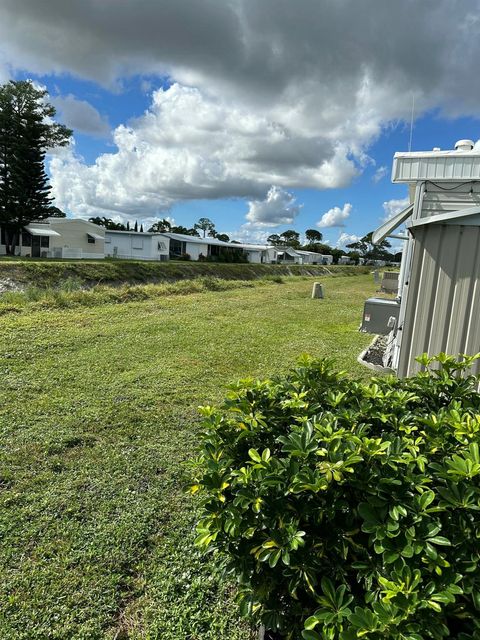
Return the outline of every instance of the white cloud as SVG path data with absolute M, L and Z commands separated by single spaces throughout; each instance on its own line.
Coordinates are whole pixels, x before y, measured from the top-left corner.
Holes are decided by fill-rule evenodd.
M 373 183 L 377 183 L 379 182 L 387 175 L 388 171 L 388 167 L 384 165 L 385 166 L 380 166 L 375 172 L 372 178 Z
M 282 224 L 291 224 L 300 211 L 302 205 L 297 205 L 295 198 L 292 194 L 277 186 L 272 186 L 269 190 L 265 199 L 252 201 L 249 202 L 249 209 L 246 218 L 252 225 L 273 227 Z
M 267 244 L 267 238 L 272 234 L 272 230 L 267 230 L 254 226 L 250 223 L 244 223 L 240 228 L 233 231 L 225 231 L 232 241 L 233 240 L 246 243 L 263 245 Z
M 68 95 L 52 97 L 51 101 L 57 110 L 61 120 L 68 127 L 81 132 L 100 137 L 105 137 L 109 135 L 110 130 L 110 126 L 106 117 L 101 115 L 91 104 L 84 100 L 80 100 L 71 94 Z
M 205 0 L 201 3 L 190 0 L 142 0 L 65 2 L 29 0 L 2 0 L 0 7 L 1 67 L 39 73 L 71 74 L 119 89 L 123 78 L 137 74 L 176 82 L 170 90 L 153 92 L 153 105 L 147 114 L 128 127 L 118 127 L 114 137 L 119 151 L 101 156 L 92 167 L 76 158 L 54 164 L 56 190 L 73 210 L 83 209 L 95 212 L 124 209 L 131 215 L 140 209 L 151 215 L 181 199 L 233 197 L 261 198 L 272 184 L 287 190 L 297 187 L 321 189 L 344 187 L 369 164 L 368 149 L 388 124 L 409 118 L 413 92 L 418 116 L 432 107 L 450 115 L 478 115 L 480 83 L 474 82 L 480 51 L 480 0 L 462 3 L 449 0 L 415 3 L 415 21 L 402 2 L 390 3 L 380 0 L 328 2 L 305 1 L 300 12 L 296 3 L 276 0 Z M 66 180 L 73 180 L 70 194 Z
M 357 242 L 361 239 L 361 237 L 354 234 L 350 234 L 343 232 L 342 232 L 336 242 L 336 247 L 343 248 L 347 247 L 346 246 L 346 245 L 351 244 Z
M 408 197 L 401 199 L 392 199 L 383 203 L 383 207 L 385 215 L 381 221 L 386 221 L 392 218 L 398 213 L 407 207 L 410 202 L 409 198 Z
M 342 208 L 336 206 L 328 210 L 316 224 L 319 228 L 337 227 L 341 227 L 345 226 L 345 222 L 348 218 L 352 210 L 352 206 L 350 203 L 346 203 Z
M 160 89 L 153 93 L 151 108 L 128 126 L 118 126 L 112 135 L 118 151 L 99 156 L 94 164 L 89 166 L 73 153 L 54 157 L 50 165 L 53 193 L 59 205 L 69 212 L 101 216 L 105 210 L 132 215 L 155 216 L 179 200 L 233 197 L 259 198 L 273 185 L 284 185 L 271 190 L 263 207 L 259 203 L 253 204 L 253 211 L 258 211 L 258 222 L 267 222 L 270 214 L 275 224 L 292 220 L 299 211 L 285 187 L 329 188 L 345 185 L 355 171 L 354 163 L 344 157 L 344 150 L 328 145 L 329 151 L 322 150 L 321 141 L 316 137 L 298 140 L 285 126 L 266 117 L 233 107 L 202 93 L 197 89 L 174 84 L 167 89 Z

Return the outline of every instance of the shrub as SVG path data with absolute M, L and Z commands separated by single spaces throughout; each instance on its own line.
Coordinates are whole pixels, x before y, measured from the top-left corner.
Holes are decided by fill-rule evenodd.
M 425 371 L 410 379 L 378 378 L 363 384 L 333 371 L 329 362 L 304 358 L 297 368 L 284 377 L 265 381 L 245 380 L 232 387 L 221 408 L 202 407 L 204 429 L 192 492 L 201 495 L 202 507 L 196 544 L 216 555 L 227 573 L 237 577 L 240 611 L 291 639 L 318 640 L 351 640 L 364 637 L 372 640 L 480 639 L 480 457 L 479 453 L 480 397 L 475 390 L 479 380 L 468 374 L 474 358 L 461 357 L 460 362 L 443 354 L 433 359 L 422 358 Z

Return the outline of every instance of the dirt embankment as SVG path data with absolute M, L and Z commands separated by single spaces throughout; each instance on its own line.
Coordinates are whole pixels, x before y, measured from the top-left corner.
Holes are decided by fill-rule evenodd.
M 58 261 L 0 260 L 0 293 L 8 291 L 20 291 L 32 285 L 39 287 L 57 287 L 69 279 L 75 280 L 85 287 L 91 287 L 99 284 L 115 286 L 127 284 L 157 283 L 191 279 L 208 276 L 231 280 L 252 280 L 274 276 L 298 276 L 357 275 L 371 271 L 369 267 L 341 266 L 300 265 L 231 264 L 184 262 L 149 262 L 127 261 Z

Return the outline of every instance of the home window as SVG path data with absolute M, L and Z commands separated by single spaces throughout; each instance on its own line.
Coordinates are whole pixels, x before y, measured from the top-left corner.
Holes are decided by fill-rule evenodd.
M 179 241 L 175 239 L 171 239 L 170 244 L 170 253 L 174 256 L 180 256 L 186 253 L 186 242 Z
M 142 237 L 134 236 L 132 239 L 132 249 L 136 249 L 141 250 L 144 248 L 143 239 Z
M 40 246 L 43 248 L 49 248 L 49 236 L 41 236 L 40 241 Z
M 166 251 L 166 244 L 164 242 L 160 241 L 158 243 L 158 250 L 161 251 Z
M 95 244 L 95 237 L 93 235 L 87 234 L 87 242 L 90 244 Z
M 208 252 L 207 250 L 208 255 L 218 257 L 216 256 L 220 256 L 221 250 L 220 252 L 221 248 L 219 245 L 208 245 Z

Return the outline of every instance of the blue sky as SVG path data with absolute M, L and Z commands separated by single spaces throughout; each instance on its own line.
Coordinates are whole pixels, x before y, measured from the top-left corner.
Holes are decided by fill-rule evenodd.
M 389 181 L 394 152 L 408 150 L 412 96 L 417 101 L 411 150 L 450 149 L 458 138 L 478 139 L 480 94 L 474 81 L 480 45 L 479 1 L 454 2 L 458 11 L 452 13 L 450 1 L 391 3 L 379 0 L 341 2 L 302 0 L 297 9 L 287 0 L 268 0 L 254 5 L 246 0 L 194 0 L 122 2 L 122 9 L 94 0 L 63 5 L 47 0 L 40 11 L 34 0 L 5 0 L 0 9 L 0 80 L 30 78 L 47 88 L 60 120 L 75 130 L 71 148 L 53 152 L 48 166 L 57 205 L 74 216 L 106 215 L 118 220 L 139 220 L 148 225 L 156 218 L 168 217 L 187 227 L 203 216 L 213 219 L 218 230 L 242 240 L 262 241 L 270 234 L 293 228 L 300 232 L 317 227 L 331 245 L 344 244 L 376 227 L 385 216 L 401 208 L 406 189 Z

